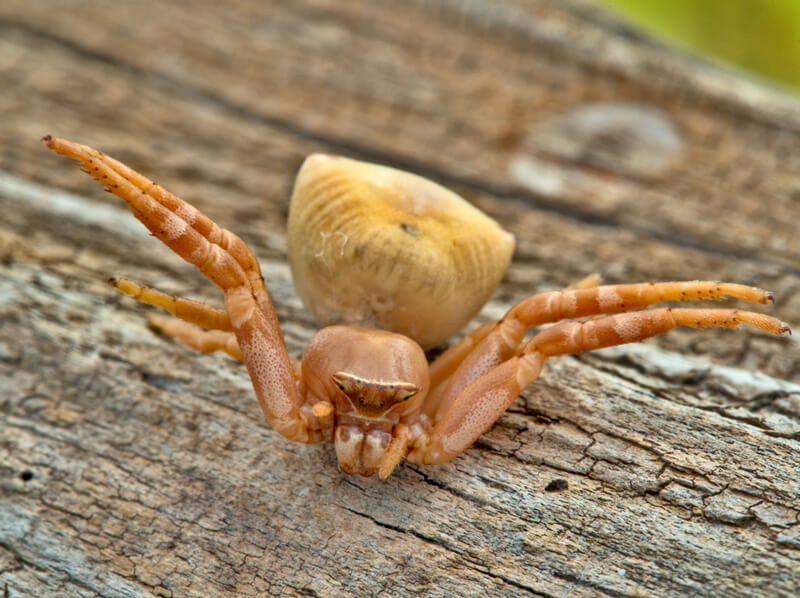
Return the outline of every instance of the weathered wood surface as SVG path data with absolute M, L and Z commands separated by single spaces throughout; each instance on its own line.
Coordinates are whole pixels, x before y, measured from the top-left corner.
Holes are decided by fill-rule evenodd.
M 5 596 L 492 595 L 527 596 L 774 596 L 800 593 L 800 350 L 795 342 L 748 331 L 678 331 L 649 343 L 554 361 L 479 444 L 445 467 L 403 466 L 384 484 L 340 474 L 330 447 L 288 443 L 264 424 L 244 369 L 224 356 L 200 356 L 157 336 L 146 327 L 147 311 L 104 285 L 108 275 L 123 275 L 174 292 L 215 302 L 220 299 L 208 283 L 148 235 L 121 206 L 69 162 L 48 153 L 37 141 L 46 132 L 90 143 L 142 170 L 246 238 L 262 260 L 291 351 L 298 356 L 315 327 L 292 291 L 284 250 L 284 224 L 293 174 L 306 153 L 320 150 L 388 163 L 423 173 L 463 193 L 517 234 L 518 247 L 511 270 L 481 319 L 498 314 L 519 298 L 601 272 L 609 282 L 719 277 L 776 291 L 775 314 L 798 328 L 800 318 L 800 108 L 797 100 L 652 45 L 587 6 L 541 0 L 401 3 L 344 1 L 115 3 L 3 1 L 0 6 L 0 583 Z

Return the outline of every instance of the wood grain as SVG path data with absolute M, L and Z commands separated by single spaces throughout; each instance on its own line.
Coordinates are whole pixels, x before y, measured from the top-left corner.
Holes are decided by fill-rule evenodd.
M 679 330 L 651 342 L 549 361 L 544 373 L 474 447 L 444 467 L 403 466 L 384 483 L 341 475 L 330 447 L 288 443 L 264 423 L 244 368 L 226 357 L 198 355 L 157 336 L 145 325 L 148 310 L 115 293 L 104 281 L 118 275 L 216 304 L 221 299 L 202 277 L 147 235 L 121 205 L 68 162 L 48 153 L 37 140 L 47 132 L 94 145 L 145 173 L 245 238 L 261 259 L 291 353 L 299 355 L 316 326 L 293 293 L 285 252 L 285 218 L 293 177 L 305 154 L 324 150 L 416 171 L 458 191 L 514 232 L 519 242 L 511 270 L 478 321 L 495 317 L 528 293 L 561 287 L 597 271 L 609 282 L 717 278 L 769 288 L 778 298 L 770 312 L 800 329 L 800 105 L 795 97 L 664 49 L 585 4 L 542 0 L 390 2 L 307 0 L 292 2 L 55 3 L 6 0 L 0 5 L 0 494 L 0 585 L 7 596 L 405 596 L 790 596 L 800 593 L 800 350 L 796 342 L 753 332 Z

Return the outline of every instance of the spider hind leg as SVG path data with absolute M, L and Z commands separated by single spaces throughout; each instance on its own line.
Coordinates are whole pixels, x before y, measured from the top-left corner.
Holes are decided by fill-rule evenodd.
M 156 289 L 144 286 L 126 278 L 110 278 L 109 283 L 120 292 L 130 296 L 140 302 L 158 306 L 180 319 L 205 329 L 232 332 L 233 328 L 227 313 L 224 309 L 216 308 L 194 300 L 165 293 Z
M 205 330 L 189 322 L 174 318 L 169 318 L 158 315 L 152 315 L 149 320 L 149 325 L 156 330 L 176 340 L 190 348 L 203 353 L 212 353 L 218 351 L 222 351 L 235 359 L 245 362 L 234 333 L 217 330 Z

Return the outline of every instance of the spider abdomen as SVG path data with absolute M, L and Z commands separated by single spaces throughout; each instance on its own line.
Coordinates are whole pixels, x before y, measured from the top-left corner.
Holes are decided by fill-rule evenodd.
M 424 178 L 395 169 L 344 158 L 315 154 L 306 159 L 297 177 L 289 215 L 288 250 L 295 286 L 306 306 L 322 324 L 345 324 L 396 331 L 415 340 L 426 350 L 438 346 L 460 330 L 482 307 L 503 277 L 514 249 L 514 237 L 482 212 L 452 192 Z

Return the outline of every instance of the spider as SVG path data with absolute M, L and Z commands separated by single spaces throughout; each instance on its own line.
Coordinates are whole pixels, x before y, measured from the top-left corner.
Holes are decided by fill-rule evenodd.
M 289 356 L 256 257 L 240 238 L 217 225 L 197 209 L 121 163 L 89 147 L 49 136 L 42 139 L 51 150 L 82 162 L 85 171 L 123 200 L 150 232 L 224 291 L 224 309 L 169 295 L 125 279 L 110 279 L 114 287 L 138 300 L 163 307 L 178 318 L 153 317 L 154 325 L 192 348 L 206 352 L 221 350 L 245 363 L 262 410 L 271 426 L 288 439 L 303 442 L 332 441 L 343 472 L 385 479 L 402 460 L 420 464 L 437 464 L 449 461 L 468 448 L 503 413 L 526 386 L 539 376 L 546 358 L 639 341 L 679 326 L 732 328 L 743 322 L 779 336 L 790 333 L 789 327 L 774 318 L 756 313 L 730 309 L 644 308 L 665 300 L 711 299 L 729 296 L 764 304 L 773 302 L 772 293 L 744 285 L 709 281 L 669 282 L 598 286 L 594 279 L 564 290 L 532 295 L 513 306 L 503 317 L 480 326 L 429 364 L 420 343 L 404 334 L 374 327 L 383 323 L 378 317 L 360 317 L 360 326 L 332 324 L 315 333 L 300 360 Z M 430 193 L 437 185 L 406 173 L 350 160 L 342 163 L 366 177 L 406 177 Z M 399 228 L 414 237 L 427 234 L 423 221 L 406 222 L 401 215 Z M 510 256 L 507 232 L 505 247 L 494 260 L 501 277 Z M 460 309 L 458 303 L 439 305 L 433 301 L 427 306 L 439 315 Z M 300 171 L 312 187 L 322 188 L 312 169 L 304 174 Z M 525 341 L 529 328 L 554 323 Z M 329 157 L 311 156 L 306 162 L 323 163 Z M 358 247 L 352 255 L 335 251 L 351 261 L 358 258 Z M 346 279 L 345 294 L 358 292 Z M 500 277 L 490 276 L 496 285 Z

